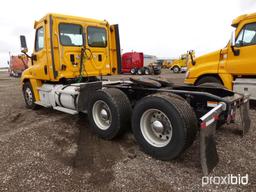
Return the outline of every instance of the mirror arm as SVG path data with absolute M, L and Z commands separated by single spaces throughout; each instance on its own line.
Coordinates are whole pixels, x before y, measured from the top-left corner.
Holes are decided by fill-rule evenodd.
M 26 52 L 22 52 L 27 58 L 31 59 L 31 65 L 35 64 L 33 62 L 33 59 L 34 61 L 33 53 L 30 57 Z
M 32 56 L 29 56 L 26 52 L 22 52 L 26 57 L 32 59 Z

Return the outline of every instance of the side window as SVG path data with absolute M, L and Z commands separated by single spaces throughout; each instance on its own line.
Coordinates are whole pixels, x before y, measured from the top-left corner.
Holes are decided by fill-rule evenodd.
M 41 28 L 37 29 L 36 34 L 35 49 L 36 52 L 39 51 L 44 48 L 44 31 L 43 27 L 39 27 Z
M 256 44 L 256 23 L 253 23 L 245 25 L 243 29 L 241 31 L 236 41 L 236 46 L 241 46 L 239 47 L 243 46 L 254 45 Z
M 107 37 L 106 30 L 104 28 L 94 27 L 89 27 L 87 28 L 88 36 L 88 45 L 92 47 L 106 47 L 107 45 Z

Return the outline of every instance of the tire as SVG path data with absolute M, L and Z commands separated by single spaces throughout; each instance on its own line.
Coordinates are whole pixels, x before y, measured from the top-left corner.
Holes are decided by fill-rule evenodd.
M 149 71 L 149 75 L 154 75 L 154 68 L 150 66 L 149 68 L 148 66 Z
M 150 75 L 150 69 L 146 67 L 144 71 L 145 75 Z
M 197 131 L 197 121 L 196 116 L 194 112 L 190 106 L 184 99 L 179 96 L 171 94 L 155 94 L 146 97 L 137 103 L 133 111 L 132 120 L 132 127 L 134 135 L 138 143 L 143 151 L 157 159 L 164 160 L 170 160 L 176 158 L 187 148 L 192 144 L 195 138 Z M 167 128 L 170 123 L 173 129 L 168 133 L 165 129 L 165 133 L 159 133 L 159 128 L 161 131 L 161 125 Z M 155 130 L 151 127 L 155 125 Z M 151 120 L 147 121 L 147 118 Z
M 204 87 L 217 88 L 225 88 L 225 86 L 221 84 L 213 82 L 211 83 L 205 83 L 197 85 L 200 87 Z
M 139 70 L 138 68 L 137 74 L 140 75 L 144 75 L 144 71 L 145 72 L 144 68 L 140 68 Z
M 222 83 L 218 78 L 211 76 L 205 76 L 207 77 L 203 77 L 197 81 L 195 85 L 198 86 L 202 84 L 209 83 L 217 83 L 222 85 Z
M 180 72 L 180 68 L 178 66 L 174 66 L 172 69 L 173 72 L 175 73 L 179 73 Z
M 96 91 L 89 103 L 88 117 L 90 126 L 95 133 L 99 136 L 104 139 L 110 140 L 118 136 L 123 133 L 126 129 L 130 127 L 131 110 L 132 111 L 130 102 L 127 96 L 121 90 L 113 88 L 105 89 Z
M 154 75 L 160 75 L 161 73 L 161 69 L 156 68 L 156 70 L 154 67 L 153 72 L 154 70 Z
M 186 142 L 185 149 L 189 148 L 193 143 L 196 137 L 198 130 L 199 130 L 197 117 L 193 109 L 190 105 L 185 99 L 178 95 L 171 93 L 160 93 L 164 96 L 169 96 L 172 101 L 174 97 L 176 99 L 180 100 L 179 101 L 178 103 L 174 102 L 181 110 L 181 112 L 184 116 L 186 121 L 186 123 L 189 128 L 187 129 L 188 133 L 188 136 Z
M 35 103 L 35 98 L 34 94 L 33 89 L 30 82 L 24 82 L 22 89 L 23 93 L 24 101 L 25 99 L 26 108 L 31 109 L 36 109 L 40 107 L 36 104 Z
M 136 68 L 132 68 L 130 71 L 131 74 L 134 75 L 137 73 L 137 69 Z

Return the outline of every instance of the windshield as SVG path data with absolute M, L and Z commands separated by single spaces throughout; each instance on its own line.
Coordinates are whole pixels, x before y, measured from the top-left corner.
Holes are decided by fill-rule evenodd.
M 75 24 L 65 24 L 61 23 L 63 24 L 59 24 L 59 31 L 60 41 L 62 45 L 67 46 L 82 46 L 83 44 L 82 30 L 82 26 Z

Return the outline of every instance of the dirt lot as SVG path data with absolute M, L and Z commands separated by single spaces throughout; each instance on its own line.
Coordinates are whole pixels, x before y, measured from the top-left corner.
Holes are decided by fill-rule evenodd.
M 92 133 L 88 126 L 86 117 L 73 116 L 44 108 L 34 111 L 26 109 L 21 92 L 21 88 L 18 79 L 8 77 L 6 73 L 0 72 L 0 174 L 0 191 L 106 191 L 179 191 L 238 191 L 242 190 L 253 191 L 256 187 L 256 134 L 254 130 L 243 138 L 234 129 L 237 125 L 222 127 L 217 133 L 217 145 L 220 161 L 210 176 L 226 176 L 230 174 L 243 176 L 248 174 L 249 180 L 249 185 L 207 185 L 202 187 L 202 176 L 199 159 L 199 139 L 177 160 L 166 162 L 155 160 L 141 152 L 131 133 L 126 133 L 123 137 L 113 141 L 105 141 L 100 139 Z M 170 73 L 163 75 L 178 83 L 182 83 L 185 74 L 177 75 Z M 255 129 L 256 121 L 255 109 L 251 109 L 250 113 L 253 120 L 252 125 Z

